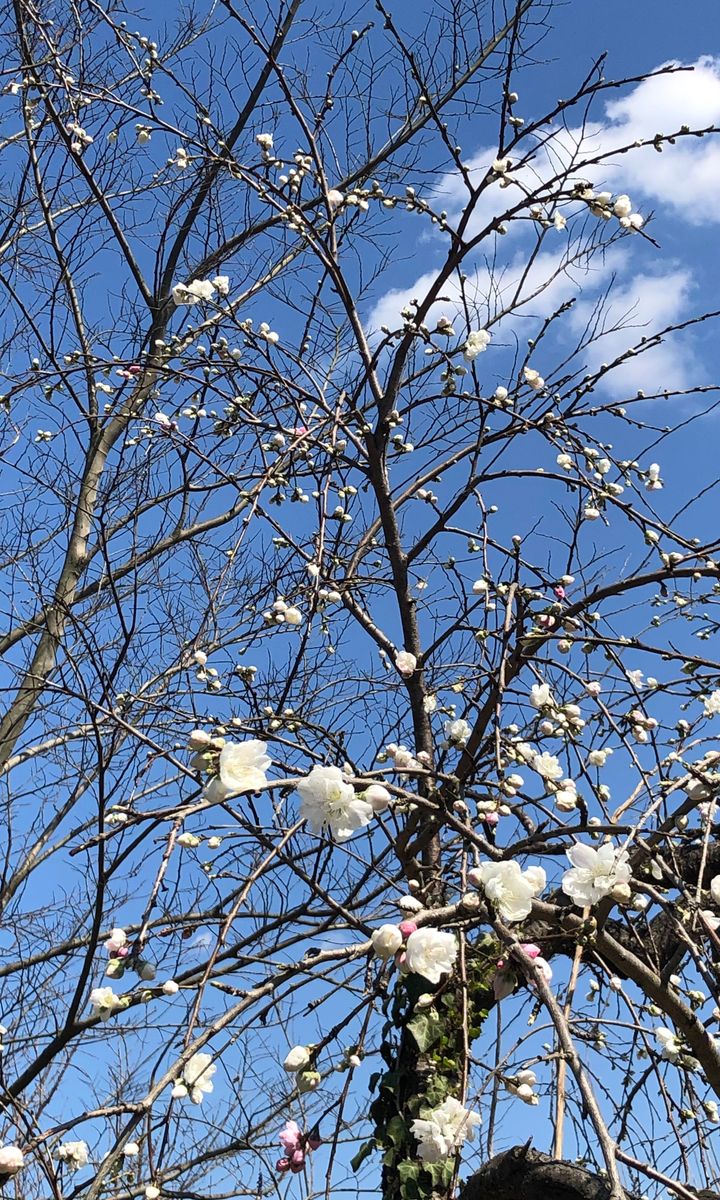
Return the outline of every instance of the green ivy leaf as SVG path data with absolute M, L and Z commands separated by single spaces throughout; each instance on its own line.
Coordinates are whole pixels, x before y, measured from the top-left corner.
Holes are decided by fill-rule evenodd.
M 373 1152 L 375 1148 L 375 1144 L 374 1140 L 370 1140 L 363 1143 L 350 1162 L 351 1169 L 356 1173 L 362 1164 Z
M 407 1029 L 411 1034 L 421 1053 L 426 1052 L 431 1046 L 437 1042 L 442 1032 L 442 1024 L 440 1016 L 434 1008 L 416 1014 L 408 1024 Z
M 412 1161 L 403 1161 L 398 1164 L 397 1169 L 399 1183 L 402 1200 L 419 1200 L 423 1193 L 419 1185 L 421 1170 L 420 1164 Z
M 397 1149 L 406 1143 L 408 1136 L 408 1128 L 401 1116 L 395 1115 L 388 1123 L 384 1132 L 384 1139 Z

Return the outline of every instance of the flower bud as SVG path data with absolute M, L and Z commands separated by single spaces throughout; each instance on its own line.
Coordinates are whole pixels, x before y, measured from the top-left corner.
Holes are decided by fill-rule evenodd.
M 407 938 L 416 931 L 418 927 L 416 922 L 409 920 L 407 920 L 400 923 L 398 927 L 397 927 L 403 938 Z
M 385 924 L 373 932 L 371 939 L 374 953 L 379 958 L 386 961 L 393 957 L 403 944 L 403 935 L 399 926 L 389 924 Z
M 308 1070 L 303 1070 L 298 1073 L 296 1079 L 298 1090 L 302 1093 L 315 1090 L 321 1082 L 321 1076 L 318 1071 Z
M 390 793 L 387 788 L 380 784 L 371 784 L 365 791 L 362 797 L 372 808 L 374 813 L 379 813 L 385 811 L 391 803 L 392 798 Z
M 292 1048 L 288 1053 L 283 1063 L 284 1069 L 289 1072 L 294 1072 L 301 1071 L 311 1063 L 311 1056 L 307 1047 L 298 1045 Z

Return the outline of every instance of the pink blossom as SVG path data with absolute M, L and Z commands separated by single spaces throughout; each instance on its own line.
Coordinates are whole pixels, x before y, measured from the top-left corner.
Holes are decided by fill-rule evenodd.
M 276 1169 L 280 1172 L 287 1172 L 290 1168 L 290 1160 L 286 1157 L 282 1157 L 275 1162 Z
M 300 1149 L 302 1138 L 302 1134 L 298 1124 L 294 1121 L 290 1120 L 286 1124 L 284 1128 L 279 1135 L 279 1139 L 289 1157 L 296 1151 Z
M 492 826 L 496 826 L 499 821 L 499 814 L 495 811 L 489 811 L 483 814 L 483 819 L 486 824 Z
M 549 613 L 542 613 L 537 616 L 537 623 L 541 628 L 550 630 L 556 626 L 557 622 L 556 617 Z
M 540 947 L 532 943 L 520 943 L 520 949 L 531 959 L 537 959 L 541 954 Z
M 566 596 L 566 592 L 564 587 L 560 585 L 553 588 L 553 592 L 555 596 L 558 600 L 563 600 Z
M 400 923 L 398 927 L 404 938 L 408 937 L 419 928 L 418 927 L 415 921 L 407 920 Z

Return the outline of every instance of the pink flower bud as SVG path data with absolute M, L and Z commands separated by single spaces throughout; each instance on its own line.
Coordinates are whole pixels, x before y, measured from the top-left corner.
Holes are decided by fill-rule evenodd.
M 288 1158 L 282 1157 L 275 1162 L 276 1169 L 280 1172 L 287 1172 L 290 1168 L 290 1162 Z
M 404 938 L 407 938 L 418 929 L 416 922 L 410 920 L 406 920 L 401 922 L 398 927 Z
M 483 819 L 487 825 L 494 826 L 498 825 L 499 819 L 499 814 L 493 811 L 489 811 L 483 815 Z
M 304 1150 L 300 1149 L 295 1150 L 291 1157 L 291 1166 L 298 1165 L 298 1163 L 301 1167 L 305 1160 L 305 1155 Z
M 127 370 L 129 374 L 134 376 L 140 374 L 142 369 L 139 365 L 133 364 L 128 367 Z
M 553 592 L 555 596 L 559 600 L 563 600 L 566 595 L 565 588 L 559 585 L 553 588 Z
M 536 959 L 541 953 L 540 947 L 532 943 L 521 943 L 520 948 L 529 958 Z
M 395 962 L 398 967 L 402 972 L 407 973 L 406 968 L 406 954 L 402 951 L 398 951 L 395 956 Z

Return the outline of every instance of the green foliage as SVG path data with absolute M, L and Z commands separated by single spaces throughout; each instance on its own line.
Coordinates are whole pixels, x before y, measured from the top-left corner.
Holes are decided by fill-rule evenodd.
M 400 1200 L 425 1200 L 450 1186 L 454 1168 L 454 1159 L 430 1165 L 418 1160 L 416 1143 L 410 1128 L 414 1119 L 438 1107 L 448 1096 L 460 1094 L 466 1029 L 469 1042 L 478 1036 L 488 1012 L 499 947 L 494 939 L 486 935 L 467 949 L 467 986 L 465 991 L 453 977 L 439 987 L 432 1003 L 416 1010 L 417 999 L 428 994 L 428 982 L 415 974 L 399 978 L 395 991 L 388 997 L 385 1007 L 388 1018 L 383 1029 L 381 1054 L 388 1071 L 373 1075 L 370 1086 L 378 1091 L 369 1111 L 375 1124 L 374 1138 L 362 1146 L 351 1163 L 355 1171 L 374 1149 L 381 1151 L 386 1182 L 385 1193 Z

